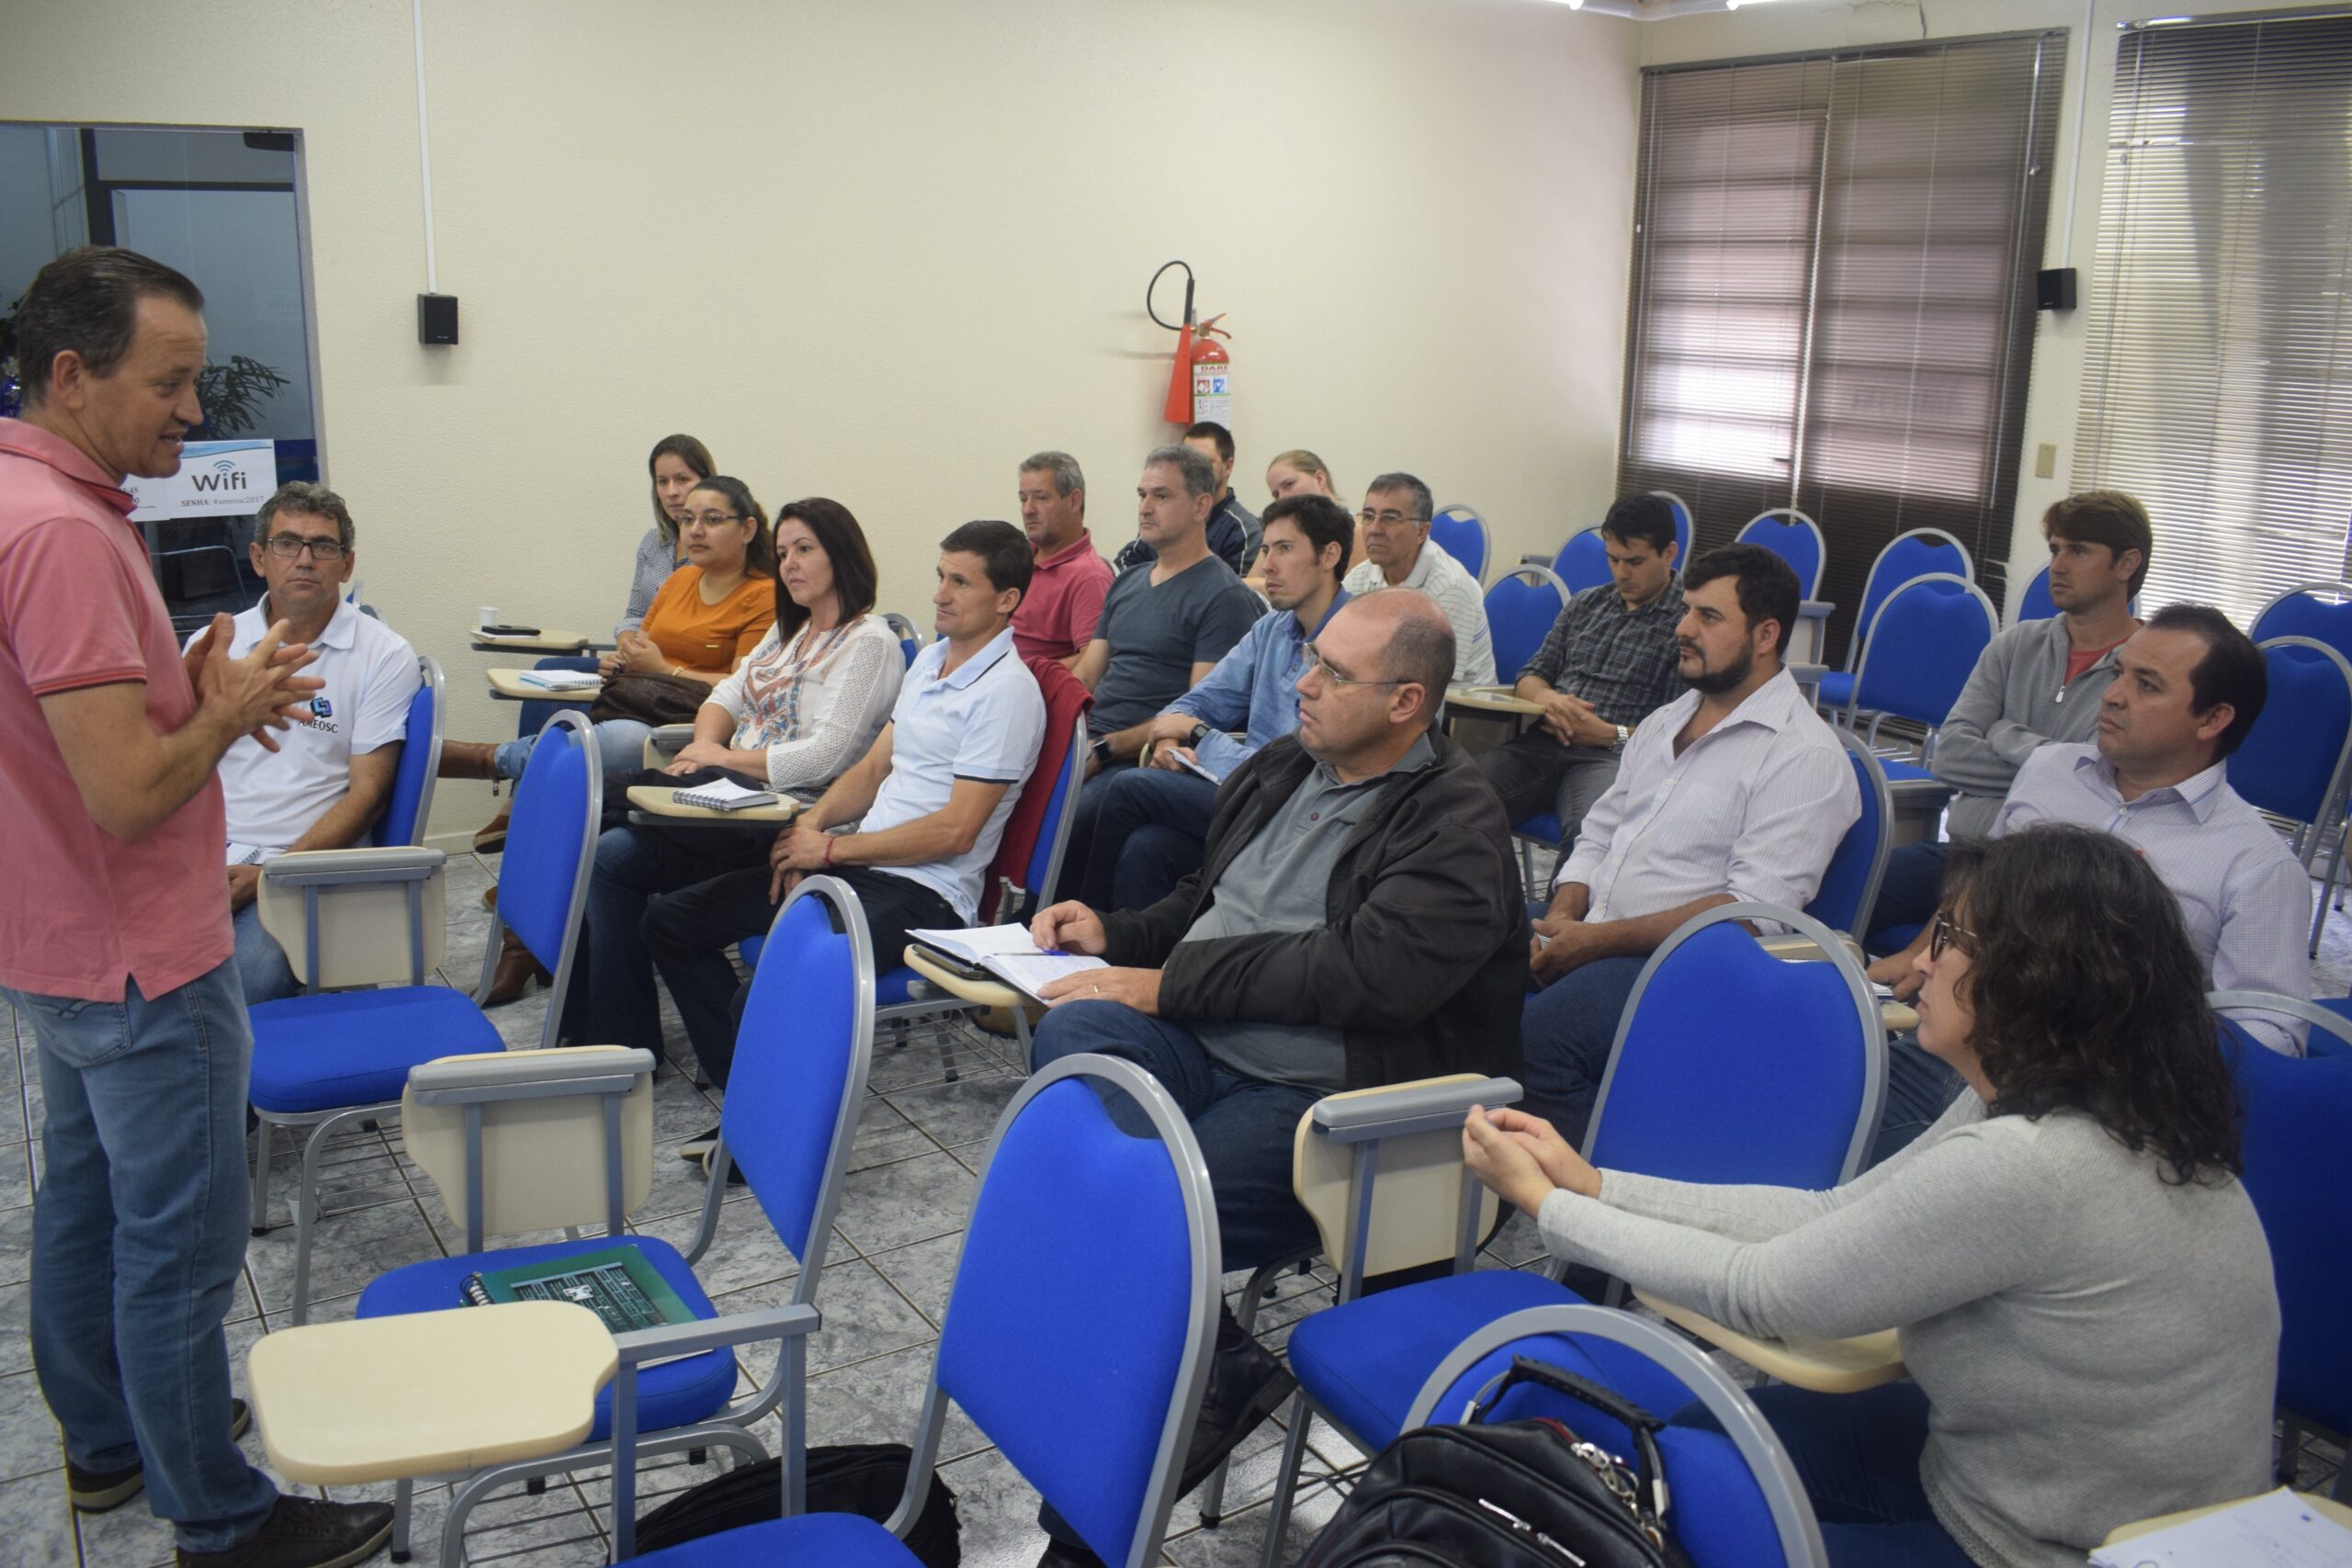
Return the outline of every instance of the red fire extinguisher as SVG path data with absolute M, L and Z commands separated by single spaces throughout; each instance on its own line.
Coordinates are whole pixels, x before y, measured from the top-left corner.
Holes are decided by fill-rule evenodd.
M 1219 335 L 1229 339 L 1231 334 L 1216 326 L 1223 314 L 1199 321 L 1194 311 L 1194 278 L 1189 265 L 1178 259 L 1164 265 L 1154 276 L 1147 289 L 1147 310 L 1156 324 L 1180 333 L 1163 415 L 1170 423 L 1188 426 L 1202 420 L 1231 425 L 1231 366 L 1229 351 L 1214 340 Z M 1186 274 L 1185 303 L 1181 328 L 1160 320 L 1152 305 L 1152 292 L 1162 275 L 1180 266 Z

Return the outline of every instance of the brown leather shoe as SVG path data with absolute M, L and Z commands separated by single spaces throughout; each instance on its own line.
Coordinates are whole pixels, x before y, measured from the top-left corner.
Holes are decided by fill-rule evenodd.
M 497 776 L 495 769 L 496 747 L 491 743 L 444 739 L 436 776 L 450 778 L 494 780 Z
M 494 818 L 473 835 L 473 848 L 477 853 L 490 853 L 502 852 L 506 840 L 512 807 L 503 807 Z
M 481 906 L 486 909 L 494 910 L 497 906 L 497 885 L 493 883 L 484 888 L 481 897 Z
M 503 948 L 485 1005 L 493 1007 L 509 1003 L 522 997 L 535 976 L 544 984 L 551 984 L 552 976 L 537 961 L 512 930 L 503 932 Z

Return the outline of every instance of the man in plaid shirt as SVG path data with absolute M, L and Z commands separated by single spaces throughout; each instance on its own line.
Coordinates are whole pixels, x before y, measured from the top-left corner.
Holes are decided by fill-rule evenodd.
M 1516 825 L 1550 809 L 1558 818 L 1562 846 L 1573 843 L 1586 812 L 1614 781 L 1625 740 L 1643 718 L 1685 689 L 1677 673 L 1676 628 L 1684 613 L 1671 504 L 1657 494 L 1636 494 L 1617 500 L 1600 525 L 1612 582 L 1580 592 L 1565 608 L 1536 653 L 1517 674 L 1515 694 L 1544 710 L 1533 727 L 1476 760 Z

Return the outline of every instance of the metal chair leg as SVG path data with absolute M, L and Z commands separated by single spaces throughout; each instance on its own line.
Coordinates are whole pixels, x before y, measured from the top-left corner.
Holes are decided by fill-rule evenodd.
M 390 1560 L 397 1563 L 404 1563 L 412 1560 L 411 1532 L 413 1521 L 413 1479 L 401 1479 L 395 1485 L 393 1530 L 390 1549 Z
M 1280 1556 L 1281 1544 L 1292 1507 L 1293 1494 L 1301 1472 L 1312 1408 L 1304 1390 L 1295 1395 L 1289 1408 L 1289 1427 L 1272 1495 L 1261 1559 L 1261 1568 L 1276 1568 Z
M 1242 1292 L 1240 1310 L 1235 1314 L 1244 1334 L 1253 1334 L 1256 1315 L 1275 1278 L 1295 1260 L 1286 1257 L 1261 1266 L 1251 1275 Z M 1216 1526 L 1223 1518 L 1223 1493 L 1231 1462 L 1230 1453 L 1221 1461 L 1205 1483 L 1199 1504 L 1199 1517 L 1204 1526 Z
M 263 1116 L 259 1121 L 255 1137 L 256 1145 L 251 1189 L 250 1234 L 257 1236 L 266 1234 L 267 1227 L 267 1201 L 277 1123 Z

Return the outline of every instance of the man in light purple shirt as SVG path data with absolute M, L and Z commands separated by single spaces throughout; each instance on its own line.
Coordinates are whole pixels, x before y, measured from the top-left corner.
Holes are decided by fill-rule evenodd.
M 2207 965 L 2209 989 L 2264 991 L 2305 1000 L 2312 995 L 2305 945 L 2312 913 L 2309 878 L 2282 839 L 2225 781 L 2226 760 L 2251 729 L 2266 703 L 2267 682 L 2264 656 L 2245 635 L 2211 606 L 2177 604 L 2156 614 L 2117 651 L 2118 674 L 2102 694 L 2095 745 L 2051 744 L 2037 749 L 2022 766 L 1990 831 L 1996 837 L 2038 823 L 2063 822 L 2110 832 L 2136 847 L 2178 900 L 2189 941 Z M 1873 1163 L 1906 1145 L 1940 1114 L 1961 1087 L 1959 1077 L 1905 1035 L 1891 1045 L 1888 1105 Z M 2301 1055 L 2302 1025 L 2289 1017 L 2256 1013 L 2239 1020 L 2250 1034 L 2274 1050 Z M 1917 991 L 1917 972 L 1896 988 L 1899 998 Z
M 1836 847 L 1860 813 L 1860 793 L 1843 745 L 1812 708 L 1781 662 L 1781 636 L 1794 621 L 1800 595 L 1793 570 L 1778 556 L 1758 546 L 1734 545 L 1696 558 L 1684 575 L 1684 614 L 1675 631 L 1680 677 L 1692 690 L 1651 713 L 1632 734 L 1615 780 L 1587 814 L 1575 849 L 1562 864 L 1550 910 L 1535 923 L 1530 966 L 1542 989 L 1528 999 L 1521 1022 L 1526 1110 L 1551 1120 L 1571 1145 L 1581 1143 L 1626 1002 L 1647 956 L 1689 918 L 1728 902 L 1767 902 L 1799 909 L 1814 898 Z

